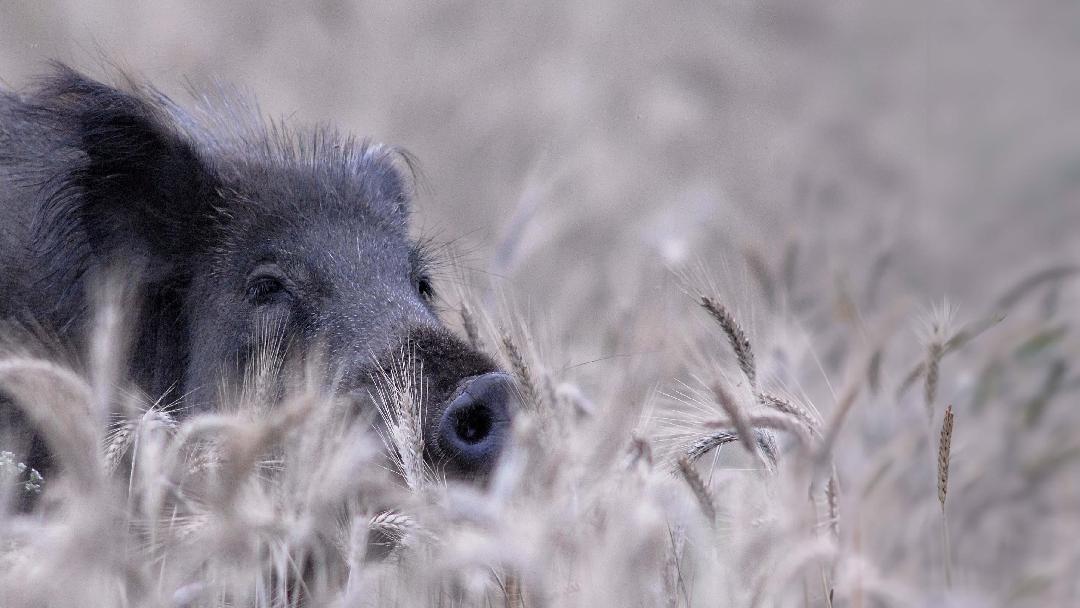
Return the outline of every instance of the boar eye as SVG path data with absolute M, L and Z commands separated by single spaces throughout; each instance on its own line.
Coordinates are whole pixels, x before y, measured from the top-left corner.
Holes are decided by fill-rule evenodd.
M 282 301 L 291 296 L 288 279 L 276 265 L 270 264 L 264 264 L 256 268 L 249 277 L 247 283 L 247 299 L 253 306 L 263 306 Z
M 435 294 L 431 279 L 425 275 L 421 275 L 417 280 L 417 289 L 422 298 L 427 302 L 431 302 L 434 298 Z

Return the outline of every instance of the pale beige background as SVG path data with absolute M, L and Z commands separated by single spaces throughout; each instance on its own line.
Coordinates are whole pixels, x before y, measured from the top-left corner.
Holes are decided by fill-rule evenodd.
M 20 89 L 53 58 L 98 71 L 102 55 L 176 92 L 186 79 L 222 78 L 253 89 L 270 115 L 338 123 L 342 128 L 405 146 L 420 158 L 429 187 L 417 204 L 419 229 L 453 241 L 467 266 L 488 270 L 538 310 L 566 310 L 563 331 L 588 326 L 588 316 L 574 317 L 583 303 L 643 297 L 649 287 L 640 280 L 684 259 L 702 259 L 708 267 L 730 264 L 731 254 L 751 245 L 774 261 L 789 238 L 816 245 L 811 262 L 838 276 L 863 273 L 883 250 L 896 250 L 897 288 L 930 299 L 948 293 L 968 305 L 1038 265 L 1077 258 L 1080 217 L 1080 126 L 1080 6 L 1047 0 L 1027 2 L 653 2 L 370 3 L 335 0 L 308 3 L 254 0 L 167 2 L 0 0 L 0 79 Z M 491 256 L 516 214 L 529 214 L 521 234 L 511 233 L 515 254 L 492 267 Z

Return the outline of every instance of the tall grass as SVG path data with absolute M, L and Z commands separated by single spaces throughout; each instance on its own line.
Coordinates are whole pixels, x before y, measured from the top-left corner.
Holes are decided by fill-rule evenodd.
M 679 316 L 668 319 L 667 331 L 683 331 L 682 350 L 663 354 L 682 363 L 627 402 L 623 388 L 636 386 L 633 365 L 610 363 L 598 390 L 587 372 L 555 372 L 506 327 L 521 328 L 517 314 L 502 318 L 470 301 L 463 317 L 476 344 L 498 345 L 528 402 L 514 424 L 514 441 L 488 484 L 481 486 L 443 480 L 423 463 L 417 372 L 403 363 L 387 371 L 366 415 L 358 415 L 328 391 L 296 381 L 285 400 L 269 408 L 261 383 L 277 381 L 282 367 L 268 362 L 253 370 L 230 411 L 177 419 L 169 407 L 131 391 L 117 365 L 97 360 L 122 347 L 123 324 L 106 312 L 86 371 L 10 348 L 0 362 L 0 382 L 56 444 L 66 473 L 26 484 L 14 453 L 0 460 L 7 493 L 43 492 L 35 514 L 5 513 L 0 522 L 0 599 L 8 606 L 144 606 L 447 605 L 512 606 L 751 606 L 980 604 L 1043 605 L 1075 597 L 1070 548 L 1044 543 L 1057 530 L 1075 530 L 1079 519 L 1067 500 L 1079 450 L 1049 424 L 1032 424 L 1004 387 L 989 389 L 979 367 L 992 362 L 1002 377 L 1037 372 L 1031 357 L 1053 357 L 1062 344 L 1037 342 L 1026 322 L 1006 322 L 960 346 L 938 331 L 933 366 L 926 358 L 926 334 L 895 335 L 872 348 L 887 353 L 877 374 L 901 388 L 916 362 L 929 372 L 948 355 L 925 394 L 867 388 L 867 349 L 852 348 L 846 380 L 830 377 L 820 358 L 831 327 L 803 328 L 809 364 L 763 365 L 769 357 L 790 357 L 796 342 L 771 344 L 729 311 L 720 294 L 709 291 L 688 299 Z M 935 393 L 951 400 L 935 438 L 922 421 Z M 1073 415 L 1045 394 L 1040 416 L 1069 421 Z M 758 322 L 780 326 L 792 320 L 779 315 Z M 1005 307 L 1020 318 L 1022 301 Z M 988 553 L 1005 544 L 1008 557 Z M 1020 530 L 1000 532 L 1005 521 Z

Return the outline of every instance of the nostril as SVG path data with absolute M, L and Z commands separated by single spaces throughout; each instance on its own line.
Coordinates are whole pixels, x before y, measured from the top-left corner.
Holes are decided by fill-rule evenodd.
M 490 469 L 503 448 L 511 417 L 512 385 L 508 375 L 501 373 L 489 373 L 468 379 L 446 408 L 440 421 L 438 432 L 438 441 L 443 452 L 448 458 L 446 466 L 457 473 L 470 474 L 483 473 Z
M 490 409 L 481 403 L 473 406 L 460 409 L 454 413 L 454 431 L 459 439 L 468 444 L 480 443 L 489 436 L 493 425 L 493 418 Z

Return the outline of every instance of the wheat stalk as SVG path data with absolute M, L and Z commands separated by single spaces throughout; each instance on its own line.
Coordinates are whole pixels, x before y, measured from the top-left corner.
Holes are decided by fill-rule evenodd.
M 948 487 L 952 437 L 954 422 L 954 415 L 952 405 L 949 405 L 946 409 L 942 425 L 938 451 L 938 468 L 937 480 L 938 498 L 941 506 L 942 516 L 942 533 L 945 567 L 946 583 L 951 586 L 951 554 L 950 543 L 946 512 L 946 503 Z
M 828 521 L 829 527 L 834 539 L 839 539 L 839 492 L 840 492 L 838 476 L 834 466 L 825 488 L 825 493 L 828 510 Z
M 684 456 L 692 462 L 716 448 L 728 443 L 739 440 L 736 434 L 726 431 L 719 431 L 704 436 L 689 444 L 685 449 Z
M 475 349 L 480 350 L 482 346 L 476 321 L 474 316 L 471 310 L 467 304 L 463 303 L 460 308 L 460 313 L 463 325 L 469 345 Z
M 116 469 L 133 442 L 136 423 L 130 420 L 122 419 L 113 426 L 106 438 L 106 447 L 104 456 L 105 462 L 106 472 L 112 474 Z
M 803 424 L 793 417 L 789 415 L 776 412 L 763 412 L 745 418 L 745 423 L 748 428 L 750 436 L 756 440 L 756 448 L 765 451 L 771 462 L 775 464 L 775 455 L 765 439 L 758 429 L 769 429 L 787 432 L 797 439 L 803 448 L 810 448 L 812 437 Z M 724 419 L 708 420 L 703 423 L 706 427 L 720 428 L 729 430 L 736 425 L 731 419 Z M 735 440 L 739 438 L 739 431 L 736 432 Z
M 791 401 L 774 394 L 768 393 L 762 393 L 758 396 L 760 402 L 764 405 L 779 412 L 793 417 L 800 422 L 805 425 L 808 430 L 817 436 L 821 435 L 820 428 L 821 422 L 814 416 L 806 408 Z
M 678 467 L 681 474 L 695 496 L 703 513 L 710 524 L 714 524 L 717 512 L 714 500 L 704 481 L 695 469 L 693 463 L 686 456 L 678 458 Z
M 506 608 L 521 608 L 525 606 L 523 589 L 520 576 L 512 572 L 507 572 L 505 576 L 505 581 L 503 584 L 504 598 Z
M 954 415 L 952 406 L 950 405 L 946 409 L 941 430 L 938 453 L 938 495 L 939 501 L 943 510 L 945 509 L 948 485 L 951 445 L 954 421 Z
M 756 369 L 754 355 L 750 342 L 742 328 L 727 309 L 715 299 L 702 295 L 699 303 L 720 326 L 727 336 L 736 356 L 737 361 L 740 368 L 748 380 L 752 388 L 756 386 Z
M 380 533 L 388 539 L 388 541 L 397 546 L 401 544 L 405 537 L 418 527 L 415 522 L 411 517 L 391 510 L 387 510 L 374 516 L 369 520 L 368 525 L 369 530 Z
M 423 382 L 410 370 L 410 360 L 415 359 L 402 351 L 389 372 L 383 372 L 376 378 L 377 406 L 386 427 L 384 442 L 390 450 L 401 475 L 410 489 L 417 492 L 427 481 L 427 471 L 424 459 L 423 416 Z M 422 363 L 418 363 L 421 368 L 417 373 L 422 379 Z
M 777 300 L 776 291 L 776 283 L 770 271 L 769 265 L 760 251 L 753 248 L 748 248 L 744 250 L 744 258 L 751 273 L 757 281 L 761 291 L 770 309 L 775 308 Z
M 729 418 L 730 426 L 734 427 L 738 439 L 746 450 L 756 458 L 760 458 L 752 427 L 739 404 L 735 400 L 734 396 L 719 383 L 712 385 L 712 390 L 717 402 Z
M 933 418 L 934 407 L 939 379 L 939 366 L 944 350 L 941 341 L 933 340 L 928 346 L 928 350 L 926 364 L 926 371 L 924 387 L 924 402 L 928 417 Z
M 528 364 L 522 352 L 518 347 L 509 332 L 504 329 L 501 333 L 501 339 L 508 361 L 520 387 L 527 406 L 535 410 L 539 409 L 541 403 L 540 395 Z

